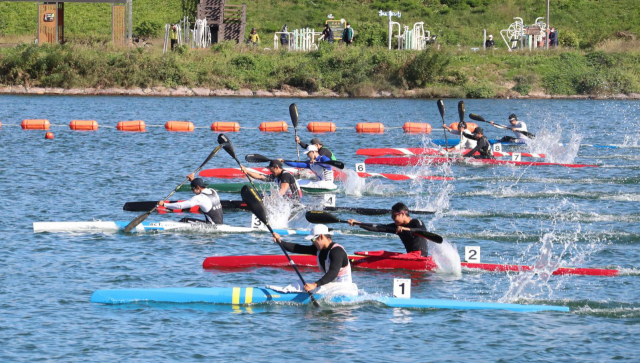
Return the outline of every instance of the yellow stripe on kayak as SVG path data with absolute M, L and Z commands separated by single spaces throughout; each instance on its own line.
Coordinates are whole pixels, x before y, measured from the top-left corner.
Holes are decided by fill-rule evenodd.
M 245 304 L 249 304 L 252 303 L 253 289 L 253 287 L 247 287 L 245 291 Z
M 239 304 L 241 288 L 237 287 L 234 287 L 232 291 L 232 304 L 236 305 Z

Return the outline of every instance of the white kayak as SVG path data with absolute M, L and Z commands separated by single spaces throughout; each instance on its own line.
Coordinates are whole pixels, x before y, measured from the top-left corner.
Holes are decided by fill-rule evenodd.
M 171 231 L 179 231 L 209 233 L 260 233 L 269 232 L 265 229 L 245 227 L 239 227 L 227 225 L 219 225 L 200 223 L 187 223 L 170 221 L 154 222 L 148 222 L 144 221 L 130 232 L 136 233 Z M 79 221 L 77 222 L 34 222 L 33 227 L 34 233 L 49 232 L 122 232 L 131 221 Z M 309 230 L 281 229 L 274 229 L 275 232 L 281 235 L 291 235 L 296 234 L 305 235 L 309 234 Z

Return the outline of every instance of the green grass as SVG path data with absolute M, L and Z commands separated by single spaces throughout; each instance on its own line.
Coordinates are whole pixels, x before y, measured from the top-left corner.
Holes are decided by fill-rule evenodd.
M 539 91 L 561 95 L 594 94 L 640 93 L 640 52 L 613 53 L 560 50 L 520 54 L 512 54 L 502 51 L 487 53 L 461 52 L 454 50 L 413 52 L 397 51 L 390 52 L 380 47 L 353 46 L 348 48 L 324 43 L 318 51 L 306 53 L 282 51 L 278 52 L 254 50 L 224 42 L 205 51 L 192 51 L 184 47 L 179 51 L 163 55 L 159 49 L 118 49 L 107 46 L 99 47 L 73 44 L 61 45 L 22 45 L 12 48 L 0 48 L 0 84 L 72 88 L 99 88 L 118 87 L 123 88 L 163 86 L 170 87 L 179 86 L 236 89 L 242 88 L 271 90 L 296 88 L 312 92 L 328 90 L 355 96 L 369 96 L 372 92 L 387 91 L 398 94 L 408 90 L 417 90 L 417 97 L 441 96 L 483 98 L 501 97 Z
M 343 18 L 351 22 L 357 33 L 356 41 L 371 45 L 386 45 L 387 24 L 385 18 L 378 17 L 378 9 L 402 11 L 401 23 L 408 25 L 424 20 L 426 29 L 439 36 L 441 44 L 469 46 L 481 46 L 483 28 L 494 36 L 499 47 L 505 47 L 499 35 L 500 29 L 506 29 L 516 16 L 522 17 L 526 24 L 533 23 L 536 17 L 545 16 L 545 2 L 541 0 L 313 0 L 230 0 L 235 4 L 247 3 L 247 27 L 257 27 L 264 41 L 272 39 L 270 34 L 281 29 L 283 24 L 288 24 L 290 29 L 305 27 L 320 29 L 330 12 L 338 19 Z M 561 40 L 563 32 L 575 33 L 582 48 L 592 48 L 603 40 L 612 38 L 617 31 L 626 31 L 640 35 L 640 7 L 637 0 L 553 0 L 550 17 L 553 25 L 559 29 Z M 111 4 L 88 4 L 66 3 L 65 8 L 67 38 L 108 38 L 110 32 Z M 196 0 L 135 0 L 134 5 L 134 28 L 146 21 L 160 26 L 168 22 L 176 22 L 186 14 L 193 16 Z M 36 37 L 36 3 L 9 2 L 0 2 L 0 35 L 30 35 Z

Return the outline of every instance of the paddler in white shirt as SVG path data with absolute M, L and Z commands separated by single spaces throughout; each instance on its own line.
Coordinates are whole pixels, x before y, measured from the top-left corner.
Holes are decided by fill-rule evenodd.
M 528 132 L 527 126 L 523 121 L 519 121 L 514 113 L 509 116 L 509 121 L 512 127 L 506 127 L 515 133 L 515 137 L 505 136 L 499 141 L 503 142 L 520 143 L 528 143 L 531 139 L 520 132 L 521 131 Z M 496 126 L 494 122 L 490 121 L 493 126 Z
M 334 184 L 334 173 L 332 167 L 327 164 L 322 164 L 331 160 L 329 157 L 320 155 L 317 147 L 313 145 L 309 145 L 304 153 L 308 156 L 309 160 L 308 162 L 284 161 L 283 159 L 279 159 L 280 161 L 289 166 L 293 167 L 310 169 L 315 175 L 317 179 L 316 181 L 306 180 L 302 180 L 298 181 L 298 185 L 310 188 L 335 189 L 338 187 Z
M 200 210 L 205 216 L 205 220 L 185 217 L 179 222 L 190 223 L 223 224 L 223 212 L 220 200 L 216 191 L 207 187 L 206 183 L 200 178 L 194 178 L 195 174 L 190 174 L 186 177 L 191 181 L 191 188 L 195 196 L 186 201 L 173 203 L 166 203 L 163 201 L 159 201 L 158 204 L 172 210 L 179 209 L 189 209 L 198 206 Z
M 455 146 L 444 150 L 447 151 L 461 151 L 467 149 L 472 149 L 476 147 L 477 142 L 472 139 L 467 137 L 464 132 L 466 131 L 469 132 L 465 121 L 460 121 L 458 124 L 458 130 L 455 130 L 445 125 L 445 128 L 451 133 L 455 135 L 460 135 L 460 142 Z
M 280 242 L 287 252 L 317 256 L 317 262 L 320 269 L 324 274 L 321 278 L 312 283 L 306 283 L 303 287 L 299 281 L 284 288 L 283 291 L 310 291 L 321 294 L 352 295 L 357 295 L 357 287 L 352 281 L 351 268 L 347 252 L 342 246 L 332 241 L 333 232 L 330 232 L 326 225 L 318 224 L 311 227 L 310 234 L 305 239 L 313 241 L 311 246 L 292 243 L 282 241 L 280 237 L 277 233 L 273 233 L 273 238 L 276 243 Z

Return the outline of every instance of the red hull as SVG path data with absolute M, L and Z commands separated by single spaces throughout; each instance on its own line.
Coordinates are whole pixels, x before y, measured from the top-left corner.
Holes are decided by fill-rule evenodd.
M 208 169 L 202 170 L 199 174 L 199 176 L 204 177 L 229 179 L 244 178 L 245 176 L 239 168 L 218 168 L 214 169 Z M 382 177 L 387 179 L 396 181 L 407 180 L 411 180 L 416 178 L 416 176 L 397 174 L 375 173 L 358 172 L 357 174 L 362 178 L 375 177 Z M 454 180 L 450 177 L 432 176 L 418 176 L 418 178 L 428 180 Z M 340 170 L 334 169 L 334 176 L 336 179 L 341 181 L 345 179 L 347 174 Z M 272 174 L 268 168 L 251 168 L 251 169 L 264 174 Z M 293 176 L 300 177 L 299 172 L 295 172 Z
M 378 270 L 401 269 L 415 271 L 435 271 L 437 266 L 431 257 L 423 257 L 410 253 L 406 254 L 384 251 L 371 251 L 367 252 L 358 252 L 354 255 L 349 256 L 353 269 L 374 269 Z M 227 270 L 257 267 L 286 267 L 290 266 L 288 261 L 284 255 L 256 255 L 252 256 L 219 256 L 206 258 L 203 263 L 203 269 L 218 269 Z M 496 272 L 508 272 L 529 271 L 534 269 L 530 266 L 463 262 L 461 266 L 465 268 Z M 579 275 L 602 276 L 617 276 L 619 270 L 590 268 L 559 268 L 552 275 Z M 317 267 L 316 257 L 308 255 L 290 255 L 297 266 L 310 267 Z
M 401 156 L 424 155 L 444 155 L 443 150 L 431 148 L 369 148 L 367 149 L 358 149 L 356 153 L 358 155 L 377 157 L 382 156 Z M 545 158 L 546 154 L 519 153 L 522 157 Z M 492 153 L 497 157 L 510 156 L 514 153 L 508 152 L 494 152 Z M 462 150 L 462 154 L 470 151 L 468 150 Z M 480 155 L 477 151 L 475 155 Z
M 428 158 L 417 157 L 391 157 L 369 158 L 365 160 L 365 164 L 391 165 L 400 166 L 414 166 L 420 164 L 441 164 L 459 162 L 463 162 L 472 165 L 476 164 L 495 165 L 535 166 L 560 166 L 573 168 L 592 167 L 597 167 L 597 165 L 579 164 L 565 164 L 541 162 L 513 161 L 509 160 L 481 159 L 461 159 L 440 157 Z

